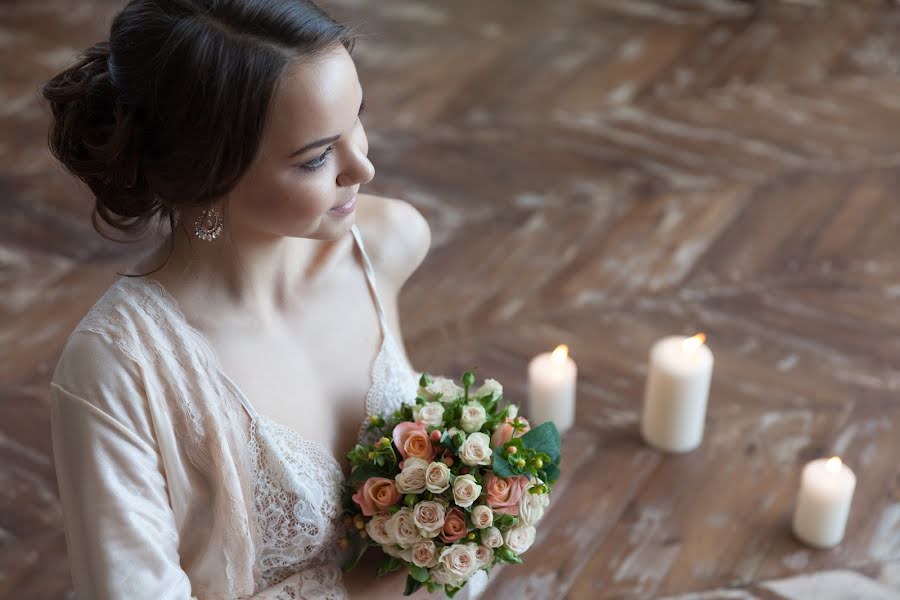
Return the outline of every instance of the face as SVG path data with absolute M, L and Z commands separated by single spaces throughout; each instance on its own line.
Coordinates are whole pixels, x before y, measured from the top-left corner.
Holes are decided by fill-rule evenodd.
M 374 175 L 374 168 L 367 158 L 368 142 L 359 116 L 362 109 L 362 90 L 352 58 L 342 45 L 320 57 L 294 64 L 283 76 L 274 94 L 258 157 L 227 199 L 226 226 L 234 235 L 257 237 L 303 237 L 317 239 L 335 239 L 345 234 L 356 219 L 355 209 L 348 213 L 334 210 L 354 199 L 360 185 L 369 182 Z

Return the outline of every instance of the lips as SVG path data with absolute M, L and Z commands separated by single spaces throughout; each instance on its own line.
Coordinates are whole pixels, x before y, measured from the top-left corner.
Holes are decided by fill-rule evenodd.
M 331 212 L 341 214 L 346 214 L 354 210 L 357 199 L 357 195 L 355 192 L 348 201 L 344 204 L 332 208 L 328 211 Z

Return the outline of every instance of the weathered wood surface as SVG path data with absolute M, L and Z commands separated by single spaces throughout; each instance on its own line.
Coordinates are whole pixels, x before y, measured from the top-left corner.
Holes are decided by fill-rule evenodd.
M 369 190 L 410 200 L 428 217 L 434 233 L 432 251 L 400 296 L 406 346 L 416 367 L 452 374 L 473 366 L 505 383 L 509 397 L 524 399 L 526 362 L 535 354 L 566 342 L 579 366 L 578 426 L 565 437 L 564 477 L 524 567 L 498 571 L 486 598 L 632 598 L 777 599 L 900 598 L 900 199 L 900 9 L 880 1 L 572 0 L 566 2 L 335 0 L 327 4 L 337 16 L 361 23 L 365 32 L 356 55 L 367 96 L 371 156 L 379 173 Z M 47 402 L 49 377 L 67 333 L 122 267 L 143 248 L 104 242 L 89 226 L 89 197 L 50 159 L 45 142 L 47 117 L 35 87 L 82 49 L 103 37 L 118 2 L 12 1 L 0 6 L 0 43 L 5 57 L 2 84 L 3 139 L 0 143 L 0 316 L 0 597 L 63 598 L 71 588 L 50 450 Z M 648 347 L 663 334 L 706 331 L 717 360 L 705 439 L 700 449 L 685 456 L 666 456 L 643 445 L 637 433 Z M 833 551 L 813 551 L 793 540 L 788 526 L 800 469 L 808 459 L 839 453 L 859 477 L 845 542 Z

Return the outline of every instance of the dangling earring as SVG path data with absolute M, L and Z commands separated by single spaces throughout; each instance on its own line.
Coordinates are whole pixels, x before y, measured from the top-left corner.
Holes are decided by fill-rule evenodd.
M 222 214 L 214 207 L 208 207 L 203 210 L 198 218 L 194 223 L 194 233 L 197 238 L 206 241 L 212 241 L 219 237 L 224 228 L 224 220 Z

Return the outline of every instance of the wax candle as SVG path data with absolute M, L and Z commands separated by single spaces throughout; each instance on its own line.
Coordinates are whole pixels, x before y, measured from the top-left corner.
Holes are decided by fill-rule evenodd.
M 831 548 L 840 543 L 844 534 L 856 481 L 854 472 L 837 457 L 826 459 L 817 459 L 806 464 L 803 470 L 793 520 L 793 530 L 797 538 L 809 545 L 818 548 Z
M 527 415 L 532 428 L 548 421 L 553 421 L 560 433 L 570 428 L 574 424 L 576 389 L 577 366 L 568 353 L 568 346 L 560 345 L 552 353 L 546 352 L 535 356 L 529 364 L 528 375 L 529 403 L 530 411 Z
M 703 333 L 692 337 L 670 336 L 657 341 L 651 349 L 641 425 L 642 436 L 648 444 L 668 452 L 688 452 L 699 446 L 702 440 L 713 362 L 712 352 L 704 343 L 706 338 Z

